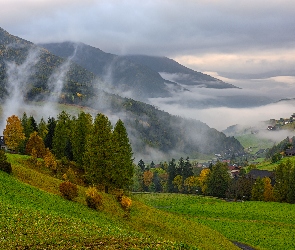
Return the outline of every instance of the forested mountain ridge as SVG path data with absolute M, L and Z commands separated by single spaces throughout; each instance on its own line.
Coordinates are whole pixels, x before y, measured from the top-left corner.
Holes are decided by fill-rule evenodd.
M 157 72 L 161 73 L 162 77 L 166 79 L 165 76 L 171 78 L 170 80 L 174 81 L 181 84 L 199 86 L 209 88 L 215 88 L 219 89 L 228 88 L 236 88 L 236 86 L 224 82 L 218 79 L 206 74 L 193 70 L 182 65 L 172 59 L 165 57 L 154 56 L 140 55 L 128 55 L 123 57 L 133 61 L 139 63 L 148 67 Z
M 57 43 L 41 44 L 39 45 L 47 49 L 52 53 L 63 58 L 67 58 L 73 56 L 72 60 L 86 69 L 103 79 L 106 84 L 109 88 L 113 88 L 113 90 L 118 89 L 117 93 L 132 91 L 133 95 L 132 96 L 137 98 L 137 99 L 153 97 L 164 97 L 171 96 L 165 84 L 169 84 L 169 81 L 164 80 L 159 73 L 153 70 L 148 67 L 129 60 L 126 58 L 115 55 L 114 54 L 106 53 L 101 50 L 82 43 L 66 42 L 61 43 Z
M 7 73 L 10 66 L 13 72 L 13 65 L 23 65 L 23 68 L 18 68 L 24 72 L 18 72 L 22 75 L 29 74 L 25 98 L 29 100 L 42 100 L 52 91 L 48 83 L 51 81 L 63 80 L 64 83 L 60 94 L 65 98 L 69 100 L 78 92 L 89 97 L 93 96 L 94 80 L 99 81 L 92 72 L 90 72 L 78 65 L 71 62 L 65 67 L 63 67 L 67 62 L 66 60 L 52 54 L 48 51 L 39 47 L 32 43 L 18 37 L 11 35 L 3 29 L 0 29 L 0 97 L 3 97 L 7 95 L 7 87 L 10 75 Z M 53 75 L 56 75 L 54 80 Z
M 243 148 L 239 142 L 233 137 L 228 137 L 216 130 L 197 120 L 190 120 L 179 117 L 173 116 L 166 112 L 158 110 L 156 107 L 130 98 L 124 98 L 119 95 L 111 94 L 105 92 L 104 84 L 95 74 L 70 61 L 74 57 L 72 53 L 68 59 L 61 58 L 52 54 L 48 51 L 20 38 L 11 35 L 2 29 L 0 31 L 0 59 L 1 69 L 0 74 L 1 98 L 4 104 L 7 97 L 10 98 L 8 91 L 8 87 L 12 84 L 9 77 L 16 73 L 19 78 L 27 76 L 20 84 L 25 84 L 24 94 L 25 100 L 47 100 L 48 95 L 58 95 L 55 101 L 65 103 L 76 104 L 93 108 L 98 112 L 102 112 L 124 121 L 128 132 L 134 153 L 136 157 L 145 157 L 145 159 L 153 159 L 152 153 L 159 152 L 158 157 L 169 159 L 176 154 L 184 154 L 193 157 L 199 153 L 206 154 L 220 153 L 237 154 L 243 153 Z M 48 85 L 51 81 L 57 84 L 61 84 L 59 92 L 54 93 L 55 90 Z M 51 77 L 60 71 L 64 71 L 64 76 L 62 79 Z M 32 65 L 32 70 L 28 70 L 22 65 L 27 64 Z M 9 71 L 9 66 L 20 71 L 20 72 Z M 36 52 L 37 56 L 32 56 L 32 51 Z M 62 68 L 68 61 L 68 67 Z M 79 93 L 83 97 L 78 97 Z

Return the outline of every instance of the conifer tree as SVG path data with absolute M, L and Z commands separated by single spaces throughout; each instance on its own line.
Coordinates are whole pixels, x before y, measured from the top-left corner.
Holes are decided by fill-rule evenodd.
M 176 167 L 175 159 L 173 159 L 169 162 L 168 169 L 168 175 L 167 186 L 168 192 L 175 192 L 176 190 L 173 184 L 174 178 L 177 176 Z
M 128 188 L 132 183 L 132 178 L 134 173 L 133 158 L 132 148 L 130 143 L 126 129 L 123 122 L 119 119 L 116 124 L 113 132 L 112 139 L 114 146 L 114 159 L 113 166 L 111 170 L 112 173 L 111 178 L 112 185 L 118 188 Z
M 38 134 L 43 140 L 44 141 L 46 137 L 46 136 L 48 133 L 48 128 L 46 123 L 43 118 L 44 117 L 42 117 L 38 125 Z
M 73 155 L 73 160 L 77 162 L 78 166 L 82 167 L 83 163 L 83 156 L 85 152 L 86 139 L 87 137 L 90 133 L 92 126 L 92 116 L 83 112 L 81 112 L 76 120 L 73 121 L 71 140 Z
M 54 131 L 54 135 L 52 141 L 52 149 L 55 155 L 59 160 L 63 157 L 68 157 L 69 159 L 70 152 L 67 151 L 71 149 L 71 146 L 69 145 L 70 141 L 71 127 L 71 122 L 70 115 L 64 111 L 62 111 L 58 116 L 56 126 Z
M 105 185 L 105 191 L 108 192 L 108 189 L 111 183 L 111 178 L 112 176 L 111 171 L 113 164 L 113 155 L 114 149 L 112 141 L 112 129 L 111 124 L 107 116 L 103 114 L 98 114 L 95 118 L 91 131 L 87 137 L 86 148 L 85 153 L 83 158 L 83 162 L 85 173 L 86 180 L 90 183 L 95 185 L 100 184 Z
M 48 131 L 46 135 L 44 140 L 45 146 L 45 147 L 50 149 L 51 150 L 52 148 L 53 138 L 55 130 L 56 125 L 56 121 L 54 117 L 49 117 L 47 123 L 47 129 Z

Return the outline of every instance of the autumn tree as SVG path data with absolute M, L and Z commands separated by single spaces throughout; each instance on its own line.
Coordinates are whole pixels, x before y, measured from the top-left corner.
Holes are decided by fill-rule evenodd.
M 13 150 L 18 151 L 18 147 L 23 140 L 25 139 L 25 135 L 23 131 L 23 126 L 22 128 L 21 120 L 15 115 L 11 115 L 13 116 L 8 117 L 6 127 L 3 132 L 5 140 L 5 142 L 9 148 Z
M 191 176 L 187 178 L 184 181 L 184 186 L 186 189 L 188 193 L 196 193 L 196 191 L 199 185 L 198 177 L 196 176 Z
M 264 190 L 263 195 L 264 201 L 274 201 L 273 188 L 271 184 L 271 179 L 267 177 L 265 177 L 263 178 L 264 186 Z
M 208 168 L 206 168 L 202 170 L 198 178 L 199 185 L 203 194 L 206 194 L 207 192 L 207 183 L 210 172 L 210 169 Z
M 152 183 L 153 177 L 153 172 L 149 170 L 148 170 L 144 172 L 143 177 L 144 184 L 146 192 L 147 191 L 149 191 L 149 188 Z
M 183 191 L 183 177 L 181 175 L 177 175 L 174 179 L 173 181 L 173 185 L 177 188 L 178 192 L 182 193 Z
M 26 145 L 26 154 L 30 155 L 32 154 L 32 150 L 35 149 L 38 158 L 43 158 L 45 154 L 45 147 L 44 143 L 42 139 L 38 134 L 36 131 L 32 133 L 31 134 L 28 141 Z
M 54 172 L 58 171 L 57 170 L 57 162 L 55 157 L 48 148 L 46 148 L 44 158 L 45 166 L 50 169 Z
M 257 201 L 263 201 L 264 199 L 264 187 L 265 185 L 263 179 L 262 180 L 259 176 L 255 181 L 255 182 L 252 189 L 252 194 L 251 199 Z

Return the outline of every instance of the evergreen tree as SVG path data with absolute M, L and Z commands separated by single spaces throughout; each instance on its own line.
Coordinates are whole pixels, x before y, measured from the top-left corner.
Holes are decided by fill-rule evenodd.
M 194 175 L 192 165 L 190 162 L 189 157 L 187 157 L 184 165 L 183 176 L 184 181 L 186 179 L 189 177 Z
M 76 161 L 78 165 L 82 168 L 83 162 L 83 156 L 85 152 L 86 140 L 87 137 L 90 133 L 92 126 L 92 118 L 90 114 L 87 114 L 83 112 L 81 112 L 76 120 L 73 121 L 72 128 L 71 141 L 73 156 L 74 161 Z
M 129 188 L 132 183 L 132 178 L 134 173 L 133 158 L 132 148 L 130 143 L 126 129 L 123 122 L 119 119 L 116 124 L 114 128 L 112 139 L 115 148 L 114 155 L 114 159 L 111 171 L 111 180 L 110 178 L 111 185 L 117 188 Z
M 45 147 L 50 149 L 51 151 L 52 147 L 54 134 L 56 125 L 56 121 L 54 117 L 49 117 L 48 120 L 47 125 L 47 129 L 48 131 L 45 137 L 44 141 Z
M 102 114 L 98 114 L 95 118 L 91 131 L 87 137 L 86 148 L 85 153 L 83 158 L 83 162 L 85 173 L 86 180 L 90 183 L 95 185 L 100 184 L 105 185 L 105 191 L 108 192 L 108 188 L 110 184 L 112 176 L 111 171 L 113 164 L 113 156 L 114 148 L 112 140 L 112 129 L 111 124 L 109 120 L 106 116 Z
M 292 165 L 289 159 L 286 163 L 281 163 L 276 167 L 275 172 L 275 176 L 276 182 L 274 186 L 274 196 L 276 200 L 282 202 L 286 202 L 287 200 L 289 185 L 289 179 L 292 166 Z
M 228 172 L 227 164 L 226 163 L 224 164 L 220 162 L 217 162 L 212 168 L 208 177 L 207 186 L 207 190 L 208 194 L 213 196 L 220 197 L 225 197 L 227 191 L 229 186 L 230 180 L 230 176 Z
M 291 203 L 295 203 L 295 168 L 294 165 L 290 172 L 289 181 L 289 187 L 287 197 L 287 202 Z
M 62 111 L 58 116 L 53 138 L 52 141 L 52 150 L 55 155 L 59 160 L 63 157 L 69 157 L 71 153 L 71 152 L 68 151 L 71 150 L 71 146 L 69 145 L 70 141 L 71 127 L 71 122 L 70 115 L 64 111 Z
M 45 141 L 46 136 L 48 133 L 48 128 L 46 123 L 43 118 L 44 117 L 42 117 L 38 125 L 38 135 L 43 139 L 41 140 Z
M 140 168 L 142 172 L 144 172 L 146 167 L 144 161 L 141 159 L 138 163 L 138 167 Z
M 168 169 L 168 173 L 167 188 L 168 192 L 173 193 L 171 192 L 175 192 L 175 189 L 173 183 L 175 177 L 177 176 L 176 167 L 175 159 L 173 159 L 169 162 Z

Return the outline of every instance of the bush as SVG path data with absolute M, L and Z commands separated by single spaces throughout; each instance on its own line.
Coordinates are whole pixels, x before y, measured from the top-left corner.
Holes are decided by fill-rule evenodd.
M 95 187 L 89 187 L 86 192 L 86 200 L 88 207 L 92 208 L 93 209 L 99 209 L 102 204 L 102 196 L 100 195 Z
M 130 211 L 132 203 L 132 202 L 131 198 L 127 197 L 128 196 L 123 196 L 120 203 L 121 203 L 122 208 L 126 211 Z
M 13 173 L 12 172 L 12 170 L 11 163 L 7 162 L 1 162 L 0 165 L 0 170 L 5 172 L 9 174 Z
M 74 198 L 78 196 L 78 189 L 76 185 L 68 181 L 65 181 L 59 185 L 59 189 L 63 197 L 69 200 L 73 200 Z

